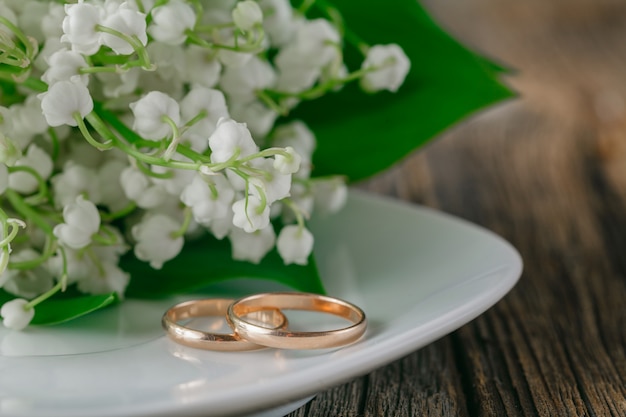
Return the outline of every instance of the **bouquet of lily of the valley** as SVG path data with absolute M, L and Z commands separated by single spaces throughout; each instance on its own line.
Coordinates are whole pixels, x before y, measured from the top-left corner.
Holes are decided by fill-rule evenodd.
M 307 227 L 307 220 L 315 211 L 338 211 L 347 197 L 345 180 L 362 178 L 389 165 L 447 125 L 472 109 L 506 96 L 507 92 L 488 75 L 495 67 L 459 47 L 442 33 L 411 3 L 412 12 L 446 49 L 432 52 L 471 61 L 476 75 L 465 81 L 478 82 L 486 91 L 460 103 L 440 89 L 450 106 L 443 111 L 436 98 L 426 105 L 440 111 L 440 120 L 434 124 L 419 106 L 437 86 L 437 78 L 414 81 L 407 96 L 400 89 L 412 65 L 404 50 L 392 39 L 370 44 L 367 36 L 403 16 L 380 15 L 366 2 L 347 2 L 343 11 L 324 1 L 306 0 L 293 5 L 287 0 L 87 0 L 76 2 L 25 0 L 0 0 L 0 314 L 6 327 L 15 328 L 65 321 L 128 297 L 149 297 L 194 289 L 223 278 L 252 275 L 277 280 L 300 289 L 322 291 L 312 256 L 314 237 Z M 400 109 L 401 105 L 415 113 L 416 131 L 398 131 Z M 413 61 L 413 67 L 433 66 L 427 53 Z M 396 40 L 407 42 L 408 31 Z

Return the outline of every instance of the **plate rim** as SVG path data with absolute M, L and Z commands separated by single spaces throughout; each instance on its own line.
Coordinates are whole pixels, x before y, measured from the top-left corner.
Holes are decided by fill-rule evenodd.
M 264 384 L 264 393 L 259 393 L 257 385 L 249 385 L 244 389 L 238 391 L 238 396 L 253 395 L 254 401 L 250 404 L 246 401 L 238 401 L 235 407 L 229 407 L 228 399 L 220 400 L 221 405 L 211 401 L 198 400 L 182 405 L 170 399 L 151 404 L 142 403 L 125 404 L 119 408 L 114 406 L 88 415 L 92 417 L 110 417 L 122 414 L 135 417 L 146 416 L 154 417 L 175 415 L 188 416 L 202 416 L 211 415 L 209 410 L 214 407 L 220 410 L 219 415 L 230 416 L 259 412 L 307 397 L 363 375 L 401 358 L 433 342 L 470 322 L 492 307 L 506 295 L 518 282 L 523 270 L 523 261 L 517 249 L 506 240 L 492 231 L 474 223 L 451 214 L 428 207 L 360 190 L 350 189 L 349 194 L 350 198 L 374 204 L 392 205 L 410 211 L 417 211 L 446 220 L 462 227 L 470 229 L 499 244 L 509 253 L 511 262 L 498 283 L 468 302 L 456 306 L 446 313 L 413 328 L 403 334 L 406 343 L 398 343 L 395 337 L 376 343 L 377 350 L 385 353 L 372 355 L 372 349 L 354 350 L 349 361 L 333 361 L 317 364 L 315 368 L 315 374 L 327 374 L 323 381 L 316 379 L 312 381 L 302 377 L 311 369 L 297 369 L 287 374 L 281 374 Z M 289 386 L 288 395 L 280 396 L 270 396 L 265 393 L 279 383 Z M 66 417 L 84 415 L 82 409 L 62 413 Z M 58 415 L 56 411 L 48 413 L 38 413 L 38 417 L 49 417 Z M 170 343 L 164 336 L 149 343 Z M 424 327 L 429 328 L 427 337 L 423 337 Z M 367 340 L 367 334 L 363 340 Z

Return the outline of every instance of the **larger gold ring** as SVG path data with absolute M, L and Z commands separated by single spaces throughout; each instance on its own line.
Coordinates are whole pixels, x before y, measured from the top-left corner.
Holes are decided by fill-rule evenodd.
M 173 341 L 191 347 L 209 350 L 224 351 L 242 351 L 260 349 L 267 347 L 244 340 L 238 335 L 234 333 L 228 334 L 211 333 L 187 327 L 178 323 L 191 318 L 212 316 L 225 317 L 228 306 L 234 301 L 230 299 L 203 299 L 189 301 L 178 304 L 169 309 L 162 317 L 162 326 Z M 268 308 L 252 316 L 254 320 L 274 328 L 279 328 L 287 325 L 286 317 L 277 309 Z
M 364 334 L 367 324 L 365 313 L 358 307 L 346 301 L 331 297 L 321 295 L 305 293 L 279 292 L 254 295 L 237 300 L 228 307 L 228 318 L 236 333 L 248 341 L 270 347 L 286 349 L 316 349 L 336 347 L 348 344 L 357 340 Z M 302 310 L 326 313 L 341 317 L 351 322 L 350 326 L 334 330 L 322 331 L 291 331 L 287 328 L 272 328 L 254 323 L 247 319 L 250 314 L 275 308 L 282 310 Z

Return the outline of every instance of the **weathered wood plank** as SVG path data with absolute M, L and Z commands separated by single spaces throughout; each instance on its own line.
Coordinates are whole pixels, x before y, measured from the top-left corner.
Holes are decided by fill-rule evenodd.
M 583 416 L 626 416 L 626 75 L 626 2 L 612 0 L 530 1 L 514 3 L 495 0 L 474 0 L 462 3 L 451 0 L 428 1 L 438 19 L 465 41 L 520 70 L 511 81 L 523 94 L 523 99 L 485 114 L 461 126 L 395 168 L 362 186 L 416 203 L 429 205 L 474 221 L 502 235 L 519 249 L 525 261 L 525 272 L 518 286 L 490 311 L 448 337 L 348 385 L 321 395 L 297 416 L 409 416 L 418 415 L 441 416 L 536 416 L 572 415 Z

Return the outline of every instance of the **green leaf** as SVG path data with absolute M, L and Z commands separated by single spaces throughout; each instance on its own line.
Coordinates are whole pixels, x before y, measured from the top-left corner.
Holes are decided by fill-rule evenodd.
M 45 301 L 35 307 L 35 315 L 31 323 L 34 325 L 42 325 L 59 324 L 74 319 L 110 305 L 119 301 L 116 293 L 112 293 L 99 295 L 80 295 L 72 297 L 68 297 L 61 293 L 56 295 Z M 16 297 L 4 291 L 0 290 L 0 305 Z
M 293 115 L 307 122 L 315 133 L 318 140 L 318 147 L 314 156 L 315 175 L 344 174 L 354 181 L 370 176 L 390 166 L 453 124 L 479 109 L 514 95 L 497 80 L 503 69 L 463 47 L 438 27 L 416 0 L 335 0 L 334 5 L 343 15 L 346 27 L 371 45 L 376 44 L 398 43 L 402 46 L 412 62 L 411 70 L 404 84 L 396 94 L 386 92 L 370 95 L 362 92 L 354 83 L 345 87 L 341 92 L 301 104 Z M 345 53 L 350 70 L 358 69 L 363 58 L 353 47 Z
M 138 260 L 131 254 L 123 256 L 120 267 L 131 274 L 131 280 L 126 292 L 126 297 L 143 298 L 159 298 L 174 294 L 187 293 L 202 289 L 210 284 L 233 278 L 247 278 L 272 280 L 301 291 L 320 293 L 325 293 L 313 257 L 309 257 L 309 262 L 307 266 L 285 265 L 275 250 L 271 252 L 258 264 L 233 260 L 230 243 L 207 236 L 197 241 L 188 242 L 178 256 L 164 265 L 162 269 L 156 271 L 146 263 Z

